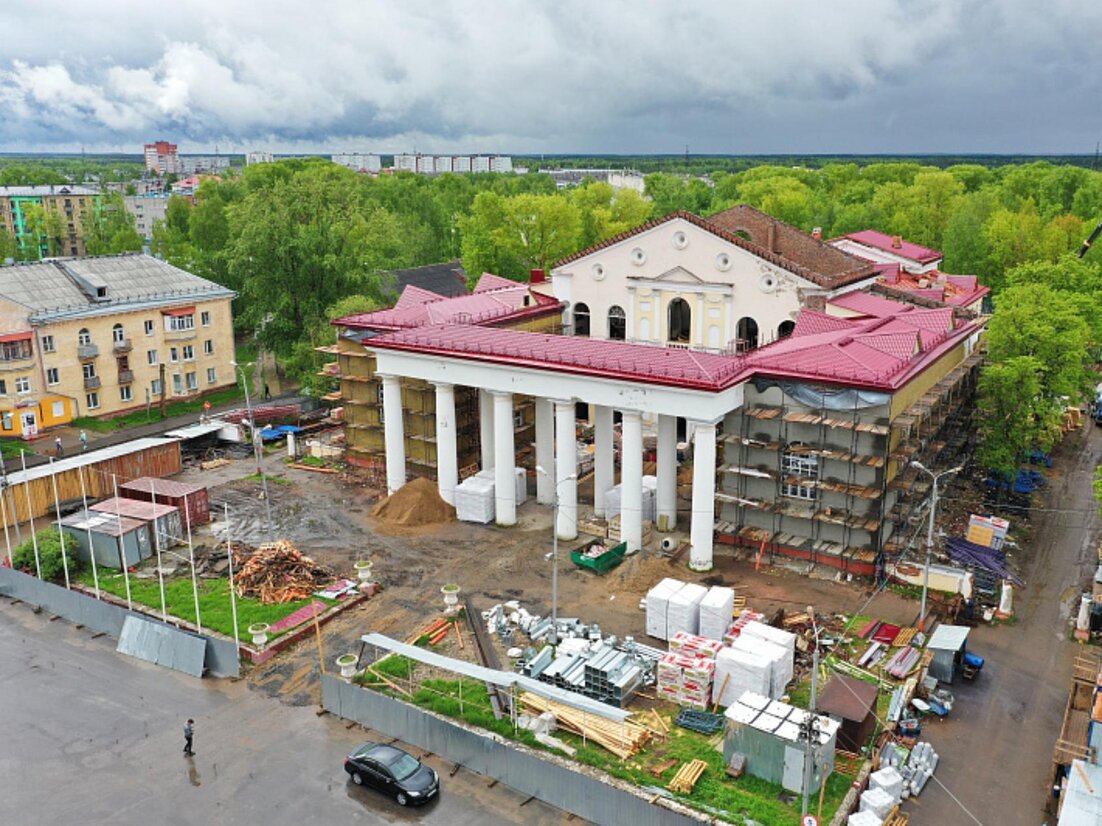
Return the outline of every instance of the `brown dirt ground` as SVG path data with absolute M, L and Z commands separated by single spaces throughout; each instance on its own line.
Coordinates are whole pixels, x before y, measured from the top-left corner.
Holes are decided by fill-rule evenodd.
M 502 528 L 455 522 L 401 529 L 385 526 L 385 534 L 368 514 L 377 493 L 330 476 L 286 469 L 287 484 L 272 485 L 273 522 L 307 554 L 351 577 L 353 560 L 371 557 L 384 591 L 363 606 L 350 611 L 322 629 L 327 671 L 338 654 L 359 651 L 361 635 L 373 631 L 404 640 L 436 616 L 444 606 L 439 588 L 447 582 L 458 582 L 479 611 L 513 598 L 534 613 L 549 614 L 552 565 L 545 557 L 551 551 L 550 509 L 530 501 L 519 508 L 517 527 Z M 573 567 L 568 552 L 577 541 L 560 546 L 559 585 L 559 615 L 598 623 L 606 634 L 631 635 L 655 645 L 662 644 L 645 636 L 640 600 L 651 586 L 667 575 L 707 584 L 732 584 L 752 607 L 769 615 L 779 608 L 800 612 L 812 603 L 818 612 L 851 614 L 865 603 L 867 582 L 835 582 L 780 568 L 754 569 L 753 562 L 720 555 L 731 550 L 717 545 L 716 569 L 704 575 L 689 571 L 683 560 L 676 564 L 646 549 L 603 577 Z M 297 705 L 320 701 L 316 675 L 319 656 L 316 642 L 312 636 L 247 675 L 254 687 Z M 237 522 L 263 528 L 263 502 L 256 498 L 257 483 L 237 481 L 212 489 L 212 500 L 232 496 L 241 512 Z M 915 619 L 916 604 L 886 591 L 865 612 L 886 620 L 907 625 Z M 454 633 L 448 635 L 445 651 L 455 646 Z M 473 644 L 467 635 L 467 653 Z

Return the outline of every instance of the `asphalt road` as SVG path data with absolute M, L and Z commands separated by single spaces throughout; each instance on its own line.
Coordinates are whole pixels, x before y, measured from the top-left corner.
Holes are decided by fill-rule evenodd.
M 244 682 L 206 679 L 202 681 L 118 654 L 110 637 L 93 638 L 89 632 L 5 599 L 0 602 L 0 824 L 218 824 L 399 823 L 416 822 L 462 826 L 495 823 L 555 824 L 565 822 L 566 815 L 499 784 L 490 788 L 485 778 L 461 770 L 449 777 L 450 765 L 432 756 L 425 760 L 442 774 L 441 798 L 419 809 L 404 809 L 373 791 L 352 786 L 343 769 L 343 755 L 372 735 L 328 714 L 319 718 L 313 708 L 290 707 L 249 690 Z M 196 719 L 195 758 L 183 757 L 182 725 L 188 716 Z
M 1017 593 L 1015 626 L 979 627 L 970 634 L 969 649 L 986 658 L 984 669 L 973 683 L 958 680 L 952 687 L 957 702 L 949 718 L 926 725 L 924 734 L 941 756 L 935 776 L 940 783 L 930 783 L 916 802 L 908 805 L 914 826 L 982 823 L 1003 826 L 1036 826 L 1047 821 L 1044 810 L 1050 787 L 1053 745 L 1059 733 L 1077 644 L 1068 640 L 1070 611 L 1096 568 L 1100 523 L 1091 485 L 1095 468 L 1102 460 L 1102 431 L 1088 423 L 1084 430 L 1071 434 L 1058 450 L 1055 472 L 1063 475 L 1053 481 L 1045 499 L 1050 510 L 1034 519 L 1034 538 L 1023 568 L 1028 588 Z

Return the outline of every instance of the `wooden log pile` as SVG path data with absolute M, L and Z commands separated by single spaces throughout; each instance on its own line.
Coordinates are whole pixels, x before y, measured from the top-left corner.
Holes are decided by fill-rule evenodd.
M 699 759 L 695 759 L 682 765 L 675 776 L 667 786 L 670 790 L 687 795 L 691 794 L 695 785 L 707 767 L 707 763 Z
M 630 721 L 620 723 L 592 714 L 584 714 L 581 710 L 526 692 L 520 698 L 521 705 L 530 713 L 539 714 L 549 711 L 555 716 L 558 727 L 578 735 L 598 744 L 623 760 L 633 757 L 645 744 L 651 736 L 651 731 L 646 727 Z
M 310 597 L 315 591 L 333 581 L 334 573 L 332 569 L 317 563 L 310 557 L 303 555 L 289 540 L 279 540 L 272 543 L 263 544 L 250 553 L 234 548 L 235 576 L 235 589 L 238 597 L 256 597 L 264 604 L 285 603 Z

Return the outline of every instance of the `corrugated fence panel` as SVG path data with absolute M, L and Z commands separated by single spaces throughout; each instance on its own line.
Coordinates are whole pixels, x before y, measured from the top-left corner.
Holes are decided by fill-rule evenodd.
M 322 675 L 322 703 L 328 711 L 441 756 L 470 770 L 493 778 L 525 794 L 531 795 L 551 805 L 598 824 L 616 824 L 629 823 L 633 826 L 695 826 L 712 818 L 694 818 L 650 803 L 645 799 L 527 751 L 458 726 L 396 699 L 353 685 L 330 675 Z
M 43 582 L 32 576 L 4 567 L 0 567 L 0 594 L 19 599 L 80 624 L 95 632 L 101 632 L 115 639 L 119 638 L 127 617 L 159 621 L 117 605 L 47 582 Z M 222 677 L 240 677 L 240 664 L 235 644 L 231 641 L 193 633 L 189 631 L 170 626 L 177 634 L 206 641 L 204 664 L 210 674 Z M 181 644 L 190 648 L 191 644 L 181 638 Z

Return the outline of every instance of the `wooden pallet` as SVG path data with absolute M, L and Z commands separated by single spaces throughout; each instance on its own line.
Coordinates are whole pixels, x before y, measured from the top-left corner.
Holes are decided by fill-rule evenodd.
M 912 642 L 914 636 L 918 633 L 918 629 L 914 627 L 903 627 L 897 634 L 891 644 L 893 646 L 900 647 L 908 645 Z
M 738 617 L 742 611 L 746 609 L 747 605 L 747 598 L 744 596 L 735 596 L 733 604 L 733 611 L 732 613 L 733 617 Z
M 882 826 L 908 826 L 909 822 L 909 815 L 900 811 L 900 808 L 897 804 L 888 815 Z
M 673 779 L 668 785 L 669 790 L 688 795 L 692 793 L 696 783 L 700 778 L 708 764 L 704 760 L 695 759 L 682 765 Z

